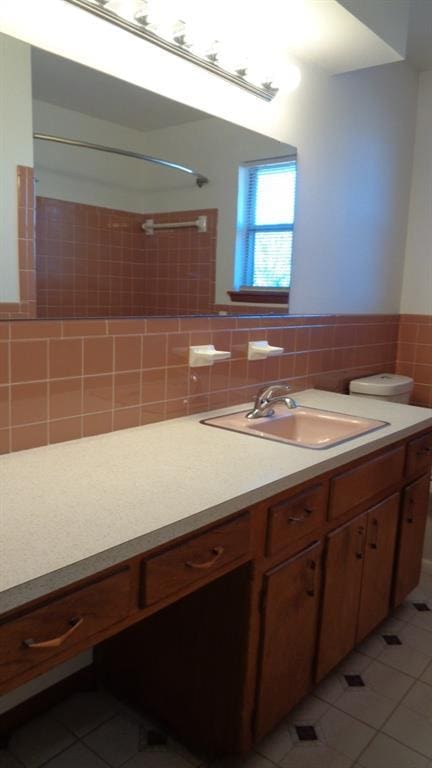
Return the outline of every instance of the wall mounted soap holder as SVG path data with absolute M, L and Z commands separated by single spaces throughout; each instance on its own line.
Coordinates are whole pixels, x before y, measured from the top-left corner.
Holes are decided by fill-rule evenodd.
M 194 346 L 189 347 L 189 367 L 197 367 L 212 366 L 217 361 L 228 359 L 232 356 L 229 351 L 222 351 L 216 350 L 213 344 Z
M 271 356 L 277 356 L 283 354 L 285 348 L 270 345 L 267 340 L 261 340 L 257 341 L 252 341 L 248 343 L 248 360 L 261 360 Z

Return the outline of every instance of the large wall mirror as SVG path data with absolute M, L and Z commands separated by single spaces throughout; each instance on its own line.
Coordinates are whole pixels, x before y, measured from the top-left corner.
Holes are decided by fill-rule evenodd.
M 157 315 L 286 313 L 291 274 L 296 174 L 296 148 L 245 129 L 88 68 L 37 49 L 31 49 L 34 174 L 36 197 L 35 251 L 36 255 L 36 314 L 38 318 Z

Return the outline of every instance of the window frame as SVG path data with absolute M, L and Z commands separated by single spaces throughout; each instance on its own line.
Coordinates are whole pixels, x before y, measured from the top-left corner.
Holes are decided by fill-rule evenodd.
M 295 198 L 294 202 L 294 215 L 292 223 L 267 224 L 256 225 L 253 221 L 255 217 L 258 171 L 259 167 L 265 167 L 295 163 L 295 172 L 297 177 L 297 154 L 293 154 L 284 156 L 268 158 L 244 163 L 240 166 L 235 259 L 236 285 L 235 290 L 227 291 L 232 301 L 243 301 L 262 303 L 266 302 L 278 304 L 287 304 L 290 286 L 253 286 L 255 240 L 256 234 L 262 232 L 289 232 L 294 233 L 295 219 Z

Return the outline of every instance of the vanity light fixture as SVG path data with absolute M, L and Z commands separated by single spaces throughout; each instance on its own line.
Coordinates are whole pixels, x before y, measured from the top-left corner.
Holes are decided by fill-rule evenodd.
M 182 19 L 173 20 L 173 23 L 168 23 L 165 17 L 162 23 L 161 7 L 150 0 L 64 0 L 74 5 L 126 30 L 167 51 L 183 58 L 268 101 L 272 100 L 277 95 L 278 89 L 268 74 L 267 68 L 261 75 L 256 75 L 257 66 L 250 67 L 247 62 L 238 57 L 234 66 L 232 58 L 219 40 L 196 41 L 189 37 L 188 24 Z M 298 67 L 291 67 L 297 72 L 291 83 L 293 89 L 298 84 L 300 77 Z

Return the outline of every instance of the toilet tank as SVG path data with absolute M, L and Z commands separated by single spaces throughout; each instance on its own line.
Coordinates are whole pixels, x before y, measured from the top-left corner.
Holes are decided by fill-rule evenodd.
M 396 374 L 387 373 L 384 373 L 356 379 L 351 381 L 349 387 L 350 394 L 358 396 L 366 396 L 384 400 L 402 403 L 409 403 L 413 388 L 413 379 L 409 377 Z

